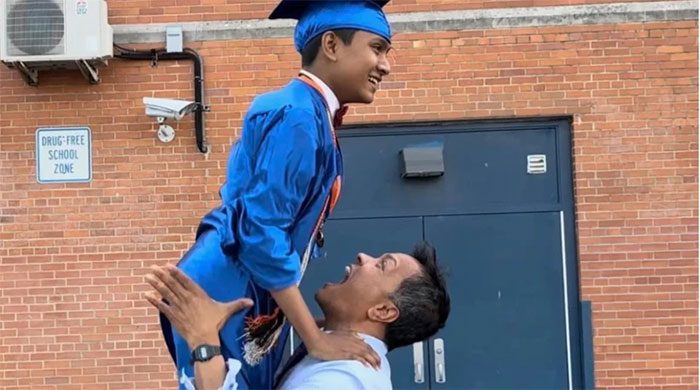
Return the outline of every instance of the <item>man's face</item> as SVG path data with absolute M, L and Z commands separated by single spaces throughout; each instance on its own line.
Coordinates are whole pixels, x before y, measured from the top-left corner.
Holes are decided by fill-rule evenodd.
M 363 31 L 356 31 L 350 44 L 346 45 L 341 42 L 338 49 L 337 76 L 339 97 L 343 103 L 373 103 L 375 93 L 378 89 L 383 77 L 390 73 L 390 67 L 387 55 L 391 48 L 389 42 L 377 35 Z
M 369 309 L 385 303 L 393 306 L 389 298 L 404 280 L 422 272 L 419 262 L 411 256 L 401 253 L 388 253 L 376 258 L 360 253 L 354 263 L 346 266 L 344 278 L 338 283 L 327 283 L 316 294 L 316 299 L 327 317 L 332 315 L 344 321 L 359 322 L 366 320 Z

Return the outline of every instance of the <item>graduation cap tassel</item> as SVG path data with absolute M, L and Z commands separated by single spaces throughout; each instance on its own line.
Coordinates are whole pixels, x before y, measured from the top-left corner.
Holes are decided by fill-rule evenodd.
M 284 324 L 286 320 L 281 310 L 277 307 L 271 315 L 262 315 L 255 318 L 250 317 L 246 318 L 245 337 L 246 341 L 244 345 L 244 358 L 247 363 L 252 366 L 259 364 L 265 354 L 269 352 L 276 343 L 281 333 Z

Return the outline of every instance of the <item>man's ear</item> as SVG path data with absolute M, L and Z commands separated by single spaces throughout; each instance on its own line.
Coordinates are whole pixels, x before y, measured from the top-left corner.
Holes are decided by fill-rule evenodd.
M 328 31 L 323 34 L 321 39 L 320 54 L 327 58 L 329 61 L 333 62 L 337 61 L 337 55 L 338 47 L 340 43 L 340 39 L 333 31 Z
M 367 314 L 369 319 L 373 321 L 384 323 L 391 323 L 397 320 L 400 314 L 399 310 L 394 303 L 389 300 L 383 302 L 373 306 L 369 309 Z

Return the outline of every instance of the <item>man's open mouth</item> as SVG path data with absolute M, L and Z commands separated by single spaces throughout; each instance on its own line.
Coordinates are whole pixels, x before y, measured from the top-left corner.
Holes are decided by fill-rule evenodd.
M 373 76 L 369 76 L 369 79 L 368 79 L 370 83 L 371 84 L 376 88 L 378 88 L 381 81 L 382 80 L 378 78 Z
M 338 284 L 342 284 L 346 282 L 349 278 L 351 274 L 352 270 L 351 266 L 346 266 L 344 276 L 342 280 L 338 282 Z

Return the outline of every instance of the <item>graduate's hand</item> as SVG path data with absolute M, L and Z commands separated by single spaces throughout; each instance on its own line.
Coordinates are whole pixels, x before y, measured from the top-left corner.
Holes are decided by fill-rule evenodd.
M 146 276 L 146 280 L 155 290 L 145 294 L 146 299 L 169 319 L 172 324 L 192 348 L 202 344 L 208 344 L 219 345 L 218 333 L 230 316 L 253 305 L 253 301 L 245 298 L 223 303 L 210 298 L 205 291 L 175 266 L 169 264 L 165 266 L 151 266 L 151 272 Z
M 308 308 L 298 287 L 294 285 L 281 290 L 270 291 L 274 299 L 298 332 L 311 356 L 321 360 L 357 360 L 366 365 L 378 368 L 380 364 L 380 359 L 373 349 L 368 345 L 354 332 L 342 331 L 336 331 L 332 333 L 328 333 L 321 331 Z
M 367 366 L 377 369 L 380 367 L 381 360 L 377 353 L 354 332 L 337 331 L 330 333 L 321 332 L 319 336 L 310 344 L 305 344 L 310 355 L 321 360 L 357 360 Z
M 319 328 L 324 328 L 325 326 L 325 317 L 320 317 L 322 318 L 314 318 L 314 320 L 316 324 Z

